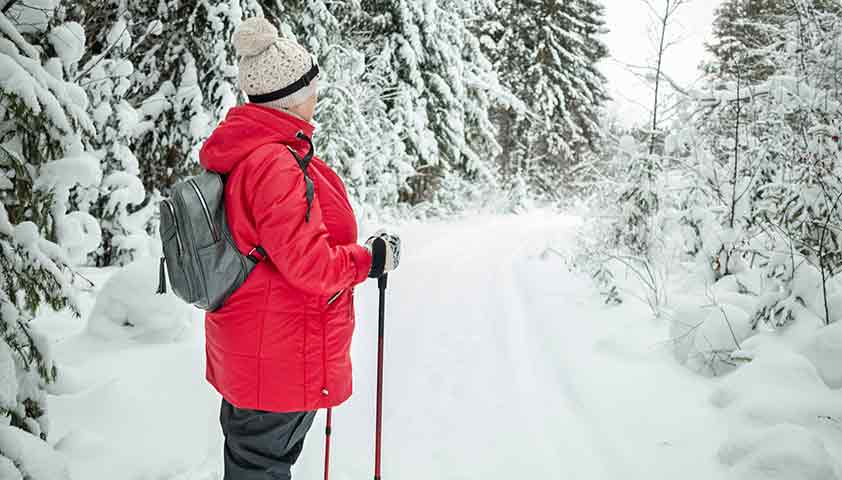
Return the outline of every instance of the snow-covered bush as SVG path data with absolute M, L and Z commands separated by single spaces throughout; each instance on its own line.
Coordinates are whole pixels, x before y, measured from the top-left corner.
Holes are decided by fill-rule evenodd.
M 786 35 L 788 48 L 778 57 L 771 57 L 777 63 L 777 72 L 759 84 L 741 87 L 740 80 L 719 82 L 700 103 L 709 105 L 694 126 L 681 133 L 684 138 L 697 137 L 695 149 L 687 168 L 694 173 L 698 192 L 687 215 L 698 231 L 696 242 L 700 253 L 708 258 L 715 278 L 757 268 L 769 280 L 766 290 L 753 292 L 761 298 L 754 320 L 775 327 L 784 326 L 802 314 L 816 315 L 828 323 L 836 320 L 831 315 L 831 278 L 842 266 L 839 231 L 835 227 L 842 219 L 839 202 L 842 197 L 842 167 L 839 163 L 838 133 L 842 123 L 839 94 L 818 73 L 830 67 L 821 57 L 828 43 L 836 45 L 842 33 L 842 24 L 837 17 L 833 22 L 819 24 L 830 30 L 805 36 L 792 25 Z M 703 209 L 712 211 L 715 215 L 693 215 Z
M 698 90 L 688 90 L 674 112 L 677 121 L 657 133 L 657 141 L 642 144 L 649 136 L 632 130 L 607 148 L 611 154 L 599 164 L 593 210 L 605 216 L 614 234 L 596 240 L 602 255 L 593 258 L 631 258 L 642 272 L 662 272 L 663 275 L 638 275 L 645 291 L 662 291 L 652 279 L 662 279 L 662 283 L 679 283 L 684 290 L 671 298 L 669 289 L 645 300 L 653 306 L 652 297 L 672 322 L 673 341 L 679 360 L 698 369 L 699 363 L 692 360 L 701 354 L 703 371 L 724 371 L 736 361 L 732 356 L 745 340 L 759 332 L 782 331 L 799 321 L 809 326 L 839 321 L 842 294 L 836 277 L 842 271 L 842 99 L 837 80 L 842 74 L 839 47 L 842 44 L 842 17 L 800 0 L 765 31 L 778 40 L 779 49 L 762 46 L 763 75 L 746 74 L 738 58 L 727 68 L 713 68 L 705 86 Z M 694 296 L 711 300 L 703 305 L 689 303 L 683 297 Z M 664 282 L 672 276 L 681 278 L 679 282 Z
M 631 132 L 622 134 L 605 146 L 605 157 L 590 180 L 589 196 L 583 203 L 588 215 L 595 217 L 595 222 L 585 231 L 581 232 L 580 252 L 577 266 L 591 274 L 613 303 L 619 297 L 617 288 L 621 285 L 611 278 L 634 278 L 632 284 L 619 289 L 627 295 L 639 298 L 647 304 L 655 316 L 662 316 L 668 303 L 667 283 L 673 259 L 681 252 L 682 244 L 676 244 L 674 231 L 681 228 L 676 213 L 678 206 L 674 192 L 683 179 L 675 177 L 668 168 L 675 160 L 670 155 L 648 152 L 648 146 Z
M 822 379 L 829 387 L 836 389 L 842 388 L 842 345 L 842 322 L 837 322 L 820 329 L 816 330 L 801 348 L 801 353 L 813 363 Z
M 163 294 L 156 293 L 158 285 L 158 260 L 147 256 L 123 267 L 111 276 L 98 293 L 94 307 L 88 322 L 88 332 L 105 339 L 120 340 L 132 340 L 148 343 L 174 342 L 184 339 L 190 331 L 191 320 L 194 310 L 170 292 Z
M 7 480 L 71 480 L 70 472 L 63 457 L 46 443 L 39 440 L 16 428 L 0 424 L 0 478 Z
M 778 347 L 769 342 L 759 342 L 759 345 L 746 347 L 754 358 L 725 379 L 710 398 L 714 406 L 728 410 L 755 425 L 770 426 L 781 423 L 797 424 L 808 427 L 817 425 L 824 418 L 842 418 L 842 392 L 831 390 L 822 380 L 815 367 L 807 358 L 787 348 Z
M 670 326 L 670 338 L 674 345 L 674 351 L 677 361 L 696 371 L 707 374 L 717 375 L 727 372 L 737 364 L 732 357 L 733 352 L 740 349 L 742 341 L 752 334 L 749 313 L 738 306 L 728 303 L 715 303 L 707 305 L 678 309 L 672 316 Z
M 833 349 L 817 348 L 816 340 L 837 336 L 838 329 L 827 333 L 821 332 L 837 325 L 814 331 L 800 354 L 795 347 L 798 335 L 783 336 L 778 332 L 766 332 L 744 341 L 742 356 L 747 363 L 719 384 L 710 399 L 712 404 L 727 413 L 735 427 L 732 434 L 719 449 L 718 458 L 728 469 L 730 478 L 741 479 L 769 478 L 796 479 L 816 478 L 825 479 L 836 478 L 841 466 L 835 458 L 835 432 L 842 414 L 842 392 L 832 389 L 827 382 L 839 368 L 828 360 Z
M 838 465 L 821 438 L 806 428 L 789 424 L 782 424 L 757 431 L 746 432 L 729 439 L 719 450 L 718 455 L 720 461 L 729 468 L 729 478 L 736 480 L 753 480 L 764 479 L 787 480 L 828 480 L 837 478 Z

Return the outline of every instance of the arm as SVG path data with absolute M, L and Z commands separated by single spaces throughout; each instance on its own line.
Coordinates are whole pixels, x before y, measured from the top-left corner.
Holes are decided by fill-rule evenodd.
M 264 160 L 256 170 L 257 179 L 252 206 L 252 210 L 261 244 L 280 273 L 290 284 L 303 291 L 315 295 L 331 295 L 340 290 L 356 285 L 366 279 L 371 266 L 371 254 L 363 247 L 357 244 L 332 246 L 329 233 L 323 222 L 318 197 L 314 198 L 311 208 L 309 222 L 305 221 L 307 204 L 304 193 L 306 188 L 303 173 L 289 152 L 277 150 L 270 158 Z

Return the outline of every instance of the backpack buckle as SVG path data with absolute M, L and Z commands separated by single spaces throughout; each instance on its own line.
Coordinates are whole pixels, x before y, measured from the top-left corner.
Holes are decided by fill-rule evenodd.
M 265 250 L 260 246 L 256 246 L 251 249 L 247 255 L 247 257 L 255 263 L 259 263 L 263 261 L 267 256 Z

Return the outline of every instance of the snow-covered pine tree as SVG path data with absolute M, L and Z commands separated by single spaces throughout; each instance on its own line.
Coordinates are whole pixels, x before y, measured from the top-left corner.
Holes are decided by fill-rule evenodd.
M 120 17 L 105 33 L 105 40 L 108 50 L 94 53 L 89 60 L 91 65 L 82 81 L 92 102 L 92 115 L 97 126 L 97 134 L 91 141 L 100 158 L 105 175 L 95 213 L 100 220 L 103 231 L 103 243 L 96 255 L 96 265 L 124 265 L 139 255 L 147 254 L 149 238 L 147 231 L 152 213 L 140 175 L 140 164 L 134 153 L 134 134 L 139 118 L 138 112 L 126 99 L 130 91 L 133 66 L 127 58 L 132 42 L 125 18 Z
M 0 445 L 30 444 L 32 448 L 0 449 L 0 473 L 6 478 L 24 478 L 36 480 L 65 480 L 70 476 L 58 457 L 50 459 L 50 465 L 39 464 L 51 448 L 30 436 L 47 438 L 45 387 L 56 379 L 57 372 L 49 353 L 49 344 L 29 326 L 33 315 L 43 307 L 77 311 L 69 265 L 71 260 L 82 259 L 99 244 L 99 230 L 95 220 L 83 211 L 70 211 L 72 203 L 84 204 L 101 179 L 98 160 L 85 152 L 82 136 L 93 132 L 93 123 L 87 115 L 88 103 L 84 90 L 64 78 L 63 66 L 82 58 L 79 48 L 69 48 L 58 40 L 78 37 L 80 26 L 72 23 L 49 26 L 49 17 L 34 21 L 27 6 L 12 6 L 0 15 L 0 143 L 0 321 Z M 58 57 L 46 58 L 49 51 L 55 51 Z M 84 46 L 84 41 L 75 41 L 70 46 Z
M 489 110 L 498 100 L 506 97 L 507 93 L 500 85 L 493 67 L 480 47 L 478 37 L 467 27 L 478 11 L 478 3 L 458 0 L 364 0 L 360 2 L 362 10 L 357 19 L 359 32 L 369 32 L 369 40 L 361 45 L 373 71 L 384 75 L 388 85 L 388 93 L 385 98 L 391 120 L 403 135 L 407 154 L 415 159 L 416 175 L 410 179 L 408 191 L 403 192 L 402 200 L 416 203 L 435 199 L 435 194 L 445 177 L 454 174 L 448 188 L 460 188 L 484 184 L 491 185 L 497 181 L 493 159 L 499 152 L 494 126 L 489 119 Z
M 65 66 L 91 97 L 91 113 L 96 125 L 96 134 L 86 139 L 100 158 L 106 175 L 100 188 L 101 194 L 91 208 L 103 226 L 103 244 L 94 257 L 97 265 L 122 264 L 147 251 L 148 235 L 155 205 L 151 198 L 159 192 L 165 192 L 171 184 L 196 170 L 198 147 L 213 127 L 237 101 L 233 50 L 230 46 L 230 36 L 244 15 L 260 11 L 255 2 L 235 0 L 221 2 L 179 1 L 150 2 L 113 0 L 101 0 L 60 1 L 56 17 L 70 19 L 81 24 L 89 45 L 79 65 Z
M 367 37 L 356 32 L 353 5 L 317 0 L 260 2 L 266 16 L 281 27 L 280 31 L 302 43 L 317 58 L 320 67 L 319 100 L 314 121 L 318 128 L 315 139 L 319 156 L 337 170 L 344 180 L 357 213 L 365 217 L 397 203 L 399 190 L 413 173 L 412 160 L 406 153 L 399 129 L 389 118 L 384 98 L 388 86 L 383 75 L 367 67 L 365 55 L 360 46 L 367 44 Z
M 235 55 L 230 42 L 231 35 L 244 17 L 261 11 L 255 0 L 227 0 L 216 2 L 169 0 L 150 2 L 143 0 L 131 0 L 127 2 L 113 2 L 113 9 L 125 3 L 127 23 L 134 43 L 129 58 L 134 66 L 133 85 L 128 100 L 140 112 L 140 120 L 135 131 L 136 141 L 135 155 L 143 160 L 140 165 L 141 177 L 148 191 L 166 191 L 174 182 L 196 171 L 198 164 L 198 149 L 212 128 L 237 101 Z
M 133 152 L 134 132 L 138 122 L 138 111 L 126 100 L 130 92 L 133 66 L 128 57 L 133 43 L 128 23 L 132 20 L 115 10 L 119 7 L 112 4 L 112 11 L 105 5 L 84 0 L 63 5 L 57 12 L 56 18 L 74 21 L 70 25 L 79 25 L 77 33 L 51 37 L 52 46 L 60 53 L 76 43 L 88 41 L 89 48 L 78 48 L 81 58 L 63 62 L 66 74 L 84 89 L 90 101 L 90 115 L 94 123 L 95 133 L 84 138 L 92 151 L 99 158 L 104 177 L 97 197 L 90 207 L 90 213 L 99 220 L 102 231 L 102 243 L 93 256 L 93 262 L 100 266 L 128 263 L 137 255 L 147 253 L 150 238 L 147 232 L 153 206 L 148 205 L 146 192 L 140 179 L 139 163 Z
M 775 73 L 777 67 L 771 59 L 772 54 L 784 45 L 786 39 L 781 36 L 783 26 L 797 19 L 792 16 L 798 3 L 775 0 L 726 0 L 716 9 L 713 28 L 714 40 L 707 45 L 707 49 L 714 55 L 715 61 L 706 66 L 708 70 L 721 76 L 737 74 L 738 68 L 743 80 L 746 84 L 762 81 Z M 804 12 L 806 21 L 811 21 L 815 14 L 839 12 L 842 7 L 837 0 L 811 0 L 800 6 L 807 8 Z
M 498 9 L 482 29 L 490 40 L 484 43 L 504 85 L 526 103 L 527 112 L 506 109 L 495 112 L 495 121 L 500 127 L 500 141 L 505 148 L 499 159 L 502 169 L 508 176 L 527 175 L 528 181 L 546 196 L 554 196 L 560 187 L 563 174 L 581 159 L 584 153 L 595 150 L 600 143 L 599 111 L 607 97 L 604 78 L 595 64 L 607 56 L 607 48 L 599 37 L 604 29 L 604 8 L 598 0 L 497 0 Z
M 736 70 L 738 60 L 744 82 L 755 82 L 763 80 L 774 73 L 774 67 L 763 50 L 774 44 L 781 25 L 786 19 L 785 15 L 790 7 L 783 2 L 775 0 L 727 0 L 720 5 L 715 12 L 714 29 L 714 41 L 706 46 L 718 61 L 708 67 L 718 69 L 721 74 L 734 74 Z

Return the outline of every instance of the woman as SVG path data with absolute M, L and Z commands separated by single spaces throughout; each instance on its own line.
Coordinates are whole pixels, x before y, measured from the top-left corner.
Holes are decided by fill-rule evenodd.
M 357 224 L 343 184 L 335 172 L 311 153 L 318 66 L 299 44 L 279 37 L 276 28 L 262 17 L 246 20 L 234 34 L 233 42 L 239 57 L 239 83 L 250 102 L 232 109 L 204 145 L 199 155 L 204 168 L 226 174 L 225 199 L 228 225 L 242 253 L 265 254 L 246 281 L 219 310 L 206 315 L 207 378 L 223 397 L 220 419 L 225 439 L 225 480 L 288 479 L 317 409 L 338 406 L 351 395 L 351 361 L 349 352 L 354 323 L 353 287 L 368 277 L 378 277 L 398 266 L 399 238 L 383 233 L 369 239 L 364 246 L 357 245 Z

